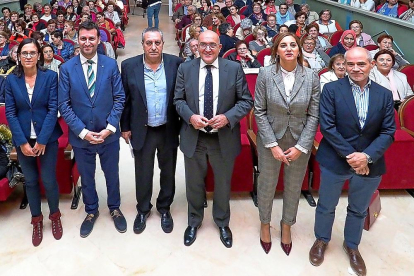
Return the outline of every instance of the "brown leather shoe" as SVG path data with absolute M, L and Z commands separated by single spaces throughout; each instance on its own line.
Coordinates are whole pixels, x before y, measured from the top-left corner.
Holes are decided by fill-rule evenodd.
M 55 239 L 58 240 L 62 238 L 63 232 L 62 224 L 60 219 L 61 215 L 60 211 L 58 211 L 54 213 L 49 215 L 49 218 L 52 222 L 52 232 Z
M 324 259 L 324 254 L 327 247 L 328 243 L 325 242 L 317 238 L 309 252 L 309 260 L 311 264 L 315 266 L 319 266 L 323 263 Z
M 43 236 L 43 215 L 41 215 L 37 217 L 32 217 L 31 224 L 33 225 L 32 242 L 35 247 L 36 247 L 42 242 Z
M 358 249 L 352 249 L 347 246 L 345 242 L 343 244 L 343 248 L 344 250 L 347 254 L 350 260 L 350 265 L 355 274 L 359 276 L 365 276 L 367 273 L 365 264 L 363 259 Z

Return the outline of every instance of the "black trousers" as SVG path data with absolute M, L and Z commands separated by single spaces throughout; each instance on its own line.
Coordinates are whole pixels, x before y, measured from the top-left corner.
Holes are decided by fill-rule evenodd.
M 169 212 L 175 193 L 175 176 L 177 157 L 177 147 L 168 147 L 166 144 L 166 126 L 164 125 L 157 127 L 148 127 L 146 137 L 143 148 L 140 150 L 134 150 L 136 186 L 137 211 L 144 214 L 150 211 L 152 207 L 151 200 L 153 189 L 153 183 L 154 163 L 155 153 L 157 152 L 158 163 L 160 170 L 160 191 L 157 199 L 156 206 L 157 210 L 161 213 Z
M 214 177 L 213 215 L 213 218 L 217 226 L 224 227 L 229 225 L 230 217 L 230 203 L 229 205 L 231 186 L 231 180 L 234 163 L 234 159 L 222 155 L 219 143 L 218 134 L 206 134 L 200 130 L 195 152 L 192 158 L 185 156 L 186 193 L 188 204 L 188 225 L 194 227 L 200 225 L 203 219 L 204 215 L 205 183 L 205 178 L 207 174 L 208 161 L 213 169 Z

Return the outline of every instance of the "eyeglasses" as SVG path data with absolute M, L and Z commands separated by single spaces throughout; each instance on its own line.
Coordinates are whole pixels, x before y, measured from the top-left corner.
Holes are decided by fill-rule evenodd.
M 202 43 L 199 44 L 199 47 L 202 49 L 207 49 L 208 46 L 211 50 L 212 50 L 216 49 L 218 46 L 218 44 L 214 43 L 210 43 L 210 44 L 202 42 Z
M 29 56 L 31 57 L 35 57 L 38 53 L 35 51 L 28 52 L 24 51 L 25 52 L 21 52 L 20 55 L 26 58 L 29 58 Z
M 248 49 L 246 48 L 241 48 L 241 47 L 236 50 L 238 51 L 246 51 Z
M 315 43 L 309 42 L 310 43 L 305 42 L 304 45 L 313 46 L 315 45 Z

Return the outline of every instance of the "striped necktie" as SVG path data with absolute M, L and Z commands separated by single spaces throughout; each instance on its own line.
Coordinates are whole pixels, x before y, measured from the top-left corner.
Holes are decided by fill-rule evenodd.
M 91 99 L 94 95 L 95 87 L 95 75 L 92 64 L 94 64 L 94 61 L 90 60 L 87 60 L 88 64 L 87 74 L 88 78 L 88 89 Z

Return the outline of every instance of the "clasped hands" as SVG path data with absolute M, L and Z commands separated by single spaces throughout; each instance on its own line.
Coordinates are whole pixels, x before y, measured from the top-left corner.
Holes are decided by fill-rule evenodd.
M 292 147 L 284 151 L 279 147 L 281 146 L 274 146 L 276 147 L 272 147 L 271 150 L 272 154 L 275 159 L 280 161 L 284 163 L 289 166 L 291 161 L 292 162 L 296 160 L 297 159 L 298 159 L 302 152 L 295 147 Z
M 84 138 L 84 139 L 88 141 L 92 144 L 98 144 L 103 143 L 106 138 L 112 133 L 111 131 L 107 129 L 104 129 L 98 133 L 97 132 L 89 131 Z
M 45 151 L 46 145 L 40 144 L 36 142 L 34 147 L 32 148 L 30 144 L 28 142 L 20 146 L 20 148 L 23 154 L 26 156 L 36 157 L 37 156 L 44 155 Z
M 346 159 L 349 165 L 355 170 L 356 174 L 363 175 L 368 175 L 369 173 L 368 160 L 365 154 L 364 154 L 360 152 L 355 152 L 351 154 L 350 153 L 347 157 L 346 155 Z
M 223 127 L 229 123 L 229 122 L 226 116 L 222 114 L 214 116 L 214 117 L 209 120 L 205 117 L 201 115 L 195 114 L 193 114 L 190 119 L 190 122 L 192 126 L 196 129 L 200 129 L 209 126 L 213 128 L 214 129 L 219 129 Z

